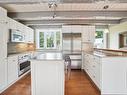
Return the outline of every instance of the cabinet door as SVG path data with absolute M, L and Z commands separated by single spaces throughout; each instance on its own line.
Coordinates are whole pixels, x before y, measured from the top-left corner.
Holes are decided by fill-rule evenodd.
M 8 84 L 10 84 L 14 82 L 18 77 L 18 56 L 11 56 L 13 57 L 8 57 Z
M 2 58 L 6 58 L 7 56 L 7 29 L 6 25 L 8 24 L 2 24 L 0 23 L 1 30 L 0 31 L 0 60 Z
M 82 26 L 78 25 L 72 25 L 71 28 L 71 32 L 74 33 L 81 33 L 82 31 Z
M 87 26 L 82 26 L 82 42 L 89 42 L 89 27 Z
M 83 26 L 82 31 L 82 42 L 87 42 L 94 43 L 95 35 L 95 26 Z
M 27 27 L 25 31 L 26 33 L 25 38 L 25 42 L 28 43 L 34 43 L 34 30 L 28 27 Z
M 62 26 L 62 33 L 71 33 L 71 25 L 69 26 Z
M 0 57 L 0 93 L 7 85 L 7 63 L 6 59 L 1 59 Z
M 34 43 L 34 30 L 30 29 L 29 34 L 29 41 L 30 43 Z
M 95 26 L 89 26 L 89 41 L 92 43 L 94 43 L 95 39 Z
M 6 10 L 1 7 L 0 8 L 0 22 L 5 23 L 6 22 L 7 14 L 7 10 Z
M 17 29 L 16 26 L 16 21 L 10 18 L 9 19 L 9 23 L 8 21 L 9 25 L 9 29 Z

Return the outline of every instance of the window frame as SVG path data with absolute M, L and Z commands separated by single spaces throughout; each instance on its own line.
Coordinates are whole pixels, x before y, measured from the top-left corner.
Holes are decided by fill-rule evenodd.
M 55 50 L 60 49 L 62 48 L 62 36 L 61 29 L 37 29 L 36 32 L 36 45 L 37 49 L 50 50 L 52 50 L 57 49 Z M 47 37 L 46 37 L 48 32 L 54 32 L 54 42 L 53 40 L 54 44 L 54 47 L 47 47 Z M 40 32 L 43 32 L 44 34 L 44 47 L 40 47 Z M 61 47 L 57 48 L 57 44 L 56 41 L 57 43 L 56 38 L 56 33 L 59 32 L 60 32 L 60 46 Z

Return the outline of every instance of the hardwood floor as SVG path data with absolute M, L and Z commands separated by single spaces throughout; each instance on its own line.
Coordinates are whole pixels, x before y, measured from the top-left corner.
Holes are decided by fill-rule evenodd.
M 65 95 L 100 95 L 98 90 L 94 88 L 94 87 L 90 81 L 85 73 L 79 70 L 73 70 L 71 74 L 70 80 L 66 80 L 65 85 Z M 31 83 L 30 74 L 26 76 L 17 82 L 1 94 L 0 95 L 31 95 Z
M 78 70 L 73 70 L 75 71 L 72 71 L 71 75 L 70 80 L 66 80 L 65 85 L 65 95 L 101 95 L 98 93 L 100 93 L 96 88 L 95 89 L 93 85 L 86 74 L 82 71 Z

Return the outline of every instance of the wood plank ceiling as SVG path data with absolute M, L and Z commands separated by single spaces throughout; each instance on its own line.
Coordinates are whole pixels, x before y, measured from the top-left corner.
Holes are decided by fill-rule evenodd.
M 104 25 L 117 24 L 119 23 L 127 20 L 127 0 L 0 0 L 0 5 L 8 10 L 8 16 L 9 16 L 26 24 L 30 26 L 38 27 L 39 26 L 50 25 L 54 25 L 73 24 L 87 24 Z M 50 7 L 49 5 L 51 4 L 51 8 L 48 7 Z M 54 15 L 54 19 L 53 17 Z

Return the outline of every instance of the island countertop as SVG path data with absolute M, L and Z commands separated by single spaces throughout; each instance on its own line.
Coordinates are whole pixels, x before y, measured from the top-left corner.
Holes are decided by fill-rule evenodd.
M 59 52 L 54 53 L 56 52 L 49 52 L 47 53 L 42 53 L 33 58 L 32 60 L 63 60 L 63 54 L 61 52 L 57 53 Z
M 86 52 L 86 53 L 100 57 L 104 58 L 107 57 L 127 57 L 126 55 L 121 55 L 108 53 L 100 52 L 96 51 L 92 51 L 90 52 Z

